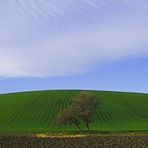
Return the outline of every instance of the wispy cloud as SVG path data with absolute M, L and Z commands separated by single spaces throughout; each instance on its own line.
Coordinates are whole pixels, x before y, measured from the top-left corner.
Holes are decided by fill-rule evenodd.
M 106 0 L 75 0 L 71 1 L 63 0 L 31 0 L 27 1 L 21 0 L 6 0 L 1 2 L 0 3 L 0 76 L 5 77 L 41 77 L 56 76 L 80 74 L 88 71 L 96 64 L 101 64 L 105 62 L 117 60 L 129 56 L 141 56 L 148 53 L 148 41 L 147 43 L 148 35 L 148 12 L 147 8 L 148 4 L 147 0 L 138 0 L 132 1 L 122 0 L 118 1 Z

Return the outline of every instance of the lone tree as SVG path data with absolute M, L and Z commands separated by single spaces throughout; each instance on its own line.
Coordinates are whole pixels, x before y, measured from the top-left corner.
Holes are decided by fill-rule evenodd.
M 90 124 L 93 120 L 93 117 L 95 112 L 97 108 L 97 106 L 99 103 L 97 96 L 94 93 L 90 92 L 84 91 L 80 93 L 74 100 L 72 104 L 77 111 L 77 116 L 81 119 L 82 119 L 85 124 L 86 124 L 87 130 L 88 132 L 90 129 Z
M 82 131 L 80 127 L 80 124 L 82 120 L 86 125 L 88 133 L 90 130 L 90 124 L 93 120 L 93 117 L 99 103 L 99 100 L 95 94 L 91 92 L 83 91 L 76 97 L 75 97 L 70 106 L 62 112 L 60 113 L 59 114 L 57 120 L 58 118 L 58 123 L 63 124 L 73 124 L 78 127 L 79 130 Z

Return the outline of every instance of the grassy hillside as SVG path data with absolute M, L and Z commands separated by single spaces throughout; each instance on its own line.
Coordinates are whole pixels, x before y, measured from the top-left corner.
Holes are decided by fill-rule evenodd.
M 69 105 L 72 99 L 79 91 L 77 90 L 54 90 L 50 91 L 45 91 L 27 92 L 8 94 L 0 94 L 0 133 L 32 133 L 39 132 L 62 131 L 67 131 L 78 130 L 71 126 L 59 126 L 56 122 L 56 117 L 59 111 Z M 94 121 L 91 125 L 91 130 L 112 131 L 116 131 L 139 130 L 148 130 L 148 94 L 135 93 L 115 92 L 97 91 L 93 91 L 101 98 L 102 102 L 100 108 L 98 108 L 95 116 Z

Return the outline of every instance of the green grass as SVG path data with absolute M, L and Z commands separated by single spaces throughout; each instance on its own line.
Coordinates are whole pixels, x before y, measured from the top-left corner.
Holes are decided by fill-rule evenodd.
M 62 110 L 70 104 L 72 99 L 76 95 L 81 91 L 78 90 L 53 90 L 49 91 L 26 92 L 7 94 L 0 94 L 0 134 L 7 133 L 36 133 L 68 131 L 73 131 L 77 130 L 73 125 L 61 126 L 56 123 L 56 119 L 58 112 Z M 148 94 L 136 93 L 116 92 L 98 91 L 94 91 L 101 99 L 101 104 L 98 108 L 96 114 L 94 118 L 94 122 L 90 126 L 91 130 L 102 131 L 144 131 L 148 130 Z M 84 126 L 82 122 L 82 126 L 84 130 Z

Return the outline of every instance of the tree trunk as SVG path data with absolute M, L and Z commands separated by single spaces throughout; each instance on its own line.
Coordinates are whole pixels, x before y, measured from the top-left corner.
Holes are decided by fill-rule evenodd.
M 75 124 L 78 128 L 81 133 L 82 131 L 79 125 Z
M 82 131 L 78 123 L 73 120 L 72 121 L 72 122 L 75 126 L 76 124 L 76 126 L 79 130 L 81 133 Z
M 89 132 L 90 128 L 89 130 L 89 122 L 86 122 L 87 131 Z

